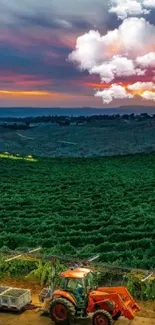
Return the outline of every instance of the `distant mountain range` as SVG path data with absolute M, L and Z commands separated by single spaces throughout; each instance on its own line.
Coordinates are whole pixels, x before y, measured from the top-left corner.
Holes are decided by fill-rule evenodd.
M 85 116 L 98 115 L 102 115 L 107 114 L 105 115 L 122 114 L 129 114 L 133 113 L 138 114 L 144 113 L 153 114 L 155 113 L 155 106 L 140 106 L 136 105 L 138 106 L 122 106 L 115 108 L 92 108 L 88 107 L 66 108 L 60 108 L 58 107 L 54 108 L 50 108 L 18 107 L 4 107 L 6 108 L 1 107 L 0 110 L 0 118 L 9 117 L 27 117 L 46 116 L 52 115 L 67 116 Z

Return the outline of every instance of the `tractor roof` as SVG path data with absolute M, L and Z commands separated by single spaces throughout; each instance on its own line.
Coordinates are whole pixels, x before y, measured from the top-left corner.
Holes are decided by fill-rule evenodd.
M 60 275 L 61 277 L 70 278 L 83 278 L 92 271 L 90 269 L 82 268 L 77 268 L 72 270 L 70 269 L 66 271 L 61 273 Z

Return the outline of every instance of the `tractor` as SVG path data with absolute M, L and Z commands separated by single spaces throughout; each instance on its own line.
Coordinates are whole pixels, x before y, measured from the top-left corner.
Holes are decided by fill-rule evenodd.
M 61 279 L 59 288 L 54 290 L 49 304 L 49 314 L 53 322 L 57 325 L 67 325 L 74 324 L 76 319 L 82 319 L 87 318 L 92 313 L 92 325 L 112 325 L 121 315 L 133 321 L 135 312 L 141 311 L 138 305 L 131 296 L 128 291 L 125 287 L 96 287 L 94 280 L 95 279 L 93 271 L 91 269 L 80 267 L 76 267 L 78 268 L 70 269 L 60 274 Z
M 52 261 L 51 269 L 52 281 L 50 288 L 45 288 L 40 292 L 39 297 L 40 302 L 44 302 L 48 298 L 49 305 L 48 309 L 49 315 L 54 323 L 57 325 L 68 325 L 75 324 L 75 319 L 85 319 L 92 314 L 92 325 L 113 325 L 115 320 L 117 320 L 121 315 L 132 321 L 136 312 L 140 311 L 140 308 L 128 291 L 125 286 L 111 287 L 97 287 L 95 283 L 95 272 L 88 268 L 88 264 L 97 259 L 99 255 L 89 259 L 81 264 L 77 263 L 74 266 L 60 274 L 60 283 L 59 288 L 55 288 L 56 264 L 57 258 L 64 261 L 67 259 L 58 257 L 52 255 L 45 258 Z M 6 262 L 20 258 L 25 255 L 35 252 L 42 248 L 37 248 L 6 259 Z M 144 281 L 150 277 L 153 273 L 149 273 L 142 281 Z M 146 271 L 145 269 L 140 271 Z

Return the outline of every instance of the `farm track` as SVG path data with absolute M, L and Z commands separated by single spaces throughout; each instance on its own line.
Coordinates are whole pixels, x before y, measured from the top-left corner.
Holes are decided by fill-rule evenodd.
M 3 313 L 0 314 L 0 325 L 15 325 L 19 324 L 26 325 L 32 325 L 30 324 L 37 325 L 54 325 L 51 320 L 47 317 L 39 315 L 41 314 L 34 311 L 28 311 L 20 315 L 16 315 Z M 155 325 L 155 318 L 143 317 L 136 317 L 134 321 L 129 321 L 123 318 L 115 322 L 115 325 Z M 84 321 L 82 322 L 77 323 L 74 325 L 91 325 L 91 321 Z

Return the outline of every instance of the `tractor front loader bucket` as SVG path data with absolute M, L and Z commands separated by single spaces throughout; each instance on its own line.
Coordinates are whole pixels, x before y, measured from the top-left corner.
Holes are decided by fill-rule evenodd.
M 131 320 L 134 319 L 135 313 L 140 311 L 140 307 L 139 306 L 130 294 L 128 290 L 124 287 L 123 286 L 121 287 L 108 287 L 98 288 L 99 291 L 102 291 L 108 294 L 109 297 L 108 298 L 112 300 L 116 303 L 117 307 L 121 313 L 121 315 Z

